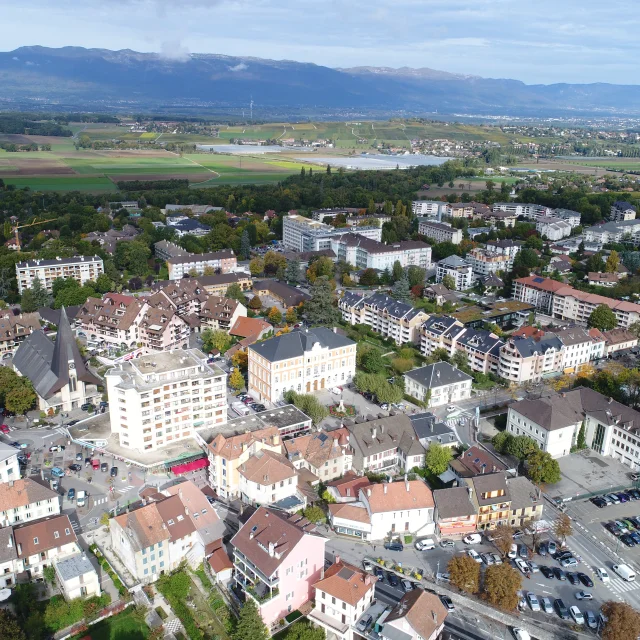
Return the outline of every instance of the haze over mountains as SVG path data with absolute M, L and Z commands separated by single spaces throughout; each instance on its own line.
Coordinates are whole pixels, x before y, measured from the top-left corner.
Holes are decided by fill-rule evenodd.
M 582 84 L 526 85 L 518 80 L 481 78 L 429 69 L 360 67 L 336 69 L 313 64 L 211 54 L 186 54 L 182 52 L 159 54 L 70 47 L 55 49 L 33 46 L 0 53 L 0 98 L 19 101 L 44 100 L 82 107 L 98 103 L 115 106 L 125 103 L 144 108 L 192 103 L 221 107 L 245 107 L 252 98 L 256 105 L 298 111 L 302 109 L 347 110 L 418 113 L 553 116 L 586 115 L 632 115 L 640 112 L 640 85 Z

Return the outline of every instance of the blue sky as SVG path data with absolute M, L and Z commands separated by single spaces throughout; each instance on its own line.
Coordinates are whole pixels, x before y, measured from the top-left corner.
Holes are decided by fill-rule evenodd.
M 589 82 L 640 83 L 640 39 L 637 35 L 640 24 L 640 12 L 634 0 L 352 0 L 8 0 L 2 4 L 2 50 L 10 50 L 25 45 L 64 46 L 69 45 L 115 49 L 128 48 L 140 51 L 163 51 L 166 56 L 179 58 L 195 52 L 296 60 L 334 67 L 368 66 L 423 67 L 486 77 L 518 79 L 528 83 Z

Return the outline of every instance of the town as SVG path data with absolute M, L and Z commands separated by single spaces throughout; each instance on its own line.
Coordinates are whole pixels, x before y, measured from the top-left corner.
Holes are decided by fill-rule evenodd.
M 30 637 L 80 638 L 118 620 L 139 637 L 248 640 L 266 637 L 355 640 L 433 640 L 442 637 L 482 640 L 511 632 L 518 639 L 600 635 L 614 639 L 639 625 L 640 594 L 635 574 L 640 546 L 640 436 L 640 344 L 640 222 L 637 198 L 617 192 L 561 192 L 551 199 L 548 190 L 496 188 L 490 178 L 477 200 L 427 199 L 419 185 L 464 175 L 466 167 L 452 164 L 404 171 L 380 191 L 411 180 L 413 199 L 359 195 L 336 207 L 342 173 L 301 171 L 300 185 L 323 178 L 323 207 L 260 196 L 263 210 L 246 189 L 193 203 L 152 190 L 126 201 L 87 196 L 82 204 L 62 196 L 25 217 L 25 203 L 36 196 L 2 186 L 5 244 L 1 250 L 0 424 L 0 597 Z

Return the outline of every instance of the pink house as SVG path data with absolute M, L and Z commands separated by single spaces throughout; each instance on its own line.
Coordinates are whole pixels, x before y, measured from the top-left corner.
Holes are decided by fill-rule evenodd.
M 323 569 L 326 538 L 316 532 L 316 525 L 297 514 L 292 515 L 272 509 L 260 507 L 241 528 L 231 541 L 233 547 L 234 581 L 257 603 L 264 622 L 271 628 L 288 614 L 313 599 L 313 586 L 320 578 Z

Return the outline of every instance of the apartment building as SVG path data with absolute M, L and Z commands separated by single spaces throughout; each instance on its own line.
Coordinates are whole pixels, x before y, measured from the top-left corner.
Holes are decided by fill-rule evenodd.
M 306 301 L 310 299 L 310 295 L 302 291 L 296 287 L 291 286 L 285 283 L 274 280 L 262 280 L 253 282 L 253 292 L 257 295 L 262 297 L 266 296 L 270 297 L 279 302 L 285 307 L 296 307 L 302 304 Z
M 195 349 L 164 351 L 144 356 L 124 362 L 109 370 L 105 376 L 110 404 L 111 431 L 118 437 L 121 446 L 142 451 L 156 450 L 170 443 L 193 437 L 195 428 L 224 424 L 227 420 L 226 374 L 213 364 L 207 364 L 204 354 Z
M 465 484 L 470 490 L 472 503 L 476 507 L 477 517 L 477 528 L 481 530 L 494 529 L 499 525 L 509 525 L 511 514 L 511 503 L 505 473 L 489 473 L 484 475 L 475 476 L 464 480 Z
M 485 278 L 488 276 L 495 275 L 501 272 L 509 272 L 513 264 L 513 259 L 505 255 L 479 248 L 475 248 L 467 254 L 466 261 L 471 267 L 474 275 L 479 278 Z
M 403 241 L 390 244 L 384 244 L 363 236 L 358 236 L 352 232 L 334 236 L 331 241 L 331 248 L 338 260 L 343 260 L 353 265 L 359 270 L 371 268 L 383 271 L 387 269 L 391 270 L 395 262 L 399 262 L 404 268 L 413 265 L 428 269 L 431 265 L 431 248 L 428 244 L 418 241 Z
M 12 527 L 0 528 L 0 588 L 4 589 L 13 587 L 16 583 L 16 574 L 17 554 L 15 541 Z
M 380 633 L 381 640 L 435 640 L 442 637 L 445 622 L 448 612 L 440 599 L 436 594 L 420 589 L 416 589 L 403 595 L 401 599 L 391 611 L 384 621 Z
M 300 392 L 306 393 L 350 382 L 355 374 L 356 343 L 338 333 L 336 329 L 332 330 L 322 327 L 306 330 L 297 330 L 248 346 L 248 391 L 262 401 L 274 402 L 281 399 L 284 392 L 290 389 Z
M 298 472 L 291 462 L 283 455 L 267 449 L 261 449 L 251 456 L 238 467 L 240 500 L 245 503 L 253 506 L 266 505 L 273 505 L 285 499 L 295 497 L 298 491 Z M 305 506 L 306 501 L 300 504 L 301 508 Z
M 489 224 L 491 228 L 496 228 L 500 224 L 504 226 L 505 228 L 514 227 L 517 221 L 517 215 L 505 211 L 491 210 L 488 212 L 484 212 L 478 216 L 474 216 L 477 220 L 478 218 Z
M 452 255 L 437 262 L 436 279 L 436 283 L 441 283 L 446 276 L 451 276 L 455 283 L 455 290 L 459 291 L 463 291 L 473 286 L 475 279 L 471 263 L 463 259 L 456 255 Z
M 634 219 L 619 221 L 612 221 L 590 227 L 583 230 L 582 236 L 585 243 L 596 243 L 599 249 L 606 244 L 613 243 L 617 243 L 623 240 L 632 242 L 636 247 L 640 242 L 640 220 Z
M 68 601 L 78 598 L 86 598 L 96 596 L 100 596 L 101 591 L 100 584 L 100 579 L 96 571 L 91 562 L 83 552 L 54 561 L 54 565 L 57 583 L 64 598 Z
M 247 317 L 247 311 L 246 307 L 236 300 L 227 298 L 210 296 L 202 307 L 199 314 L 200 323 L 202 329 L 209 328 L 215 330 L 222 330 L 228 332 L 236 323 L 238 319 Z
M 511 383 L 518 384 L 529 381 L 540 381 L 545 375 L 562 371 L 564 359 L 564 350 L 562 342 L 555 336 L 546 334 L 541 340 L 536 342 L 533 338 L 509 338 L 501 349 L 498 368 L 498 375 Z
M 541 216 L 546 216 L 551 215 L 552 209 L 546 206 L 528 203 L 506 202 L 502 202 L 500 203 L 494 203 L 493 208 L 494 211 L 502 211 L 534 220 Z
M 503 240 L 489 240 L 486 242 L 485 251 L 499 255 L 506 256 L 509 260 L 508 268 L 511 269 L 513 265 L 513 261 L 524 244 L 523 242 L 518 240 L 505 239 Z
M 89 281 L 95 282 L 98 276 L 104 273 L 103 259 L 96 256 L 81 256 L 69 258 L 57 258 L 49 260 L 39 259 L 16 263 L 16 276 L 19 294 L 32 287 L 34 279 L 37 277 L 48 292 L 52 291 L 53 282 L 58 278 L 72 278 L 82 285 Z
M 213 440 L 207 444 L 207 451 L 209 462 L 209 482 L 216 492 L 224 499 L 230 500 L 239 498 L 240 492 L 240 478 L 238 469 L 252 457 L 262 450 L 266 450 L 282 454 L 282 443 L 280 433 L 277 427 L 271 426 L 235 435 L 226 436 L 218 433 Z
M 572 227 L 570 223 L 561 219 L 549 216 L 538 217 L 536 223 L 536 230 L 542 237 L 552 241 L 557 241 L 570 236 L 572 231 Z
M 237 259 L 232 249 L 225 249 L 220 251 L 201 254 L 196 254 L 170 257 L 167 261 L 169 279 L 174 281 L 179 280 L 194 270 L 200 275 L 204 275 L 205 270 L 212 270 L 212 272 L 223 274 L 233 272 L 237 266 Z
M 354 630 L 358 620 L 371 605 L 374 598 L 375 577 L 353 565 L 346 563 L 338 556 L 335 561 L 325 572 L 323 577 L 313 585 L 315 590 L 315 608 L 307 615 L 311 621 L 325 630 L 327 637 L 332 636 L 340 640 L 354 640 Z
M 5 527 L 60 514 L 60 501 L 58 493 L 30 478 L 21 479 L 17 473 L 13 479 L 14 473 L 9 473 L 7 481 L 0 483 L 0 526 Z M 7 465 L 6 470 L 14 469 L 13 465 Z M 11 458 L 5 460 L 11 463 Z
M 13 536 L 16 547 L 16 574 L 25 572 L 30 580 L 43 577 L 44 568 L 55 565 L 56 561 L 78 554 L 81 550 L 77 542 L 77 538 L 70 521 L 68 515 L 56 515 L 13 527 Z
M 631 220 L 635 219 L 637 211 L 636 207 L 625 201 L 615 201 L 611 207 L 610 214 L 610 220 L 612 221 L 619 222 Z
M 167 216 L 166 219 L 166 223 L 171 229 L 175 231 L 176 235 L 181 238 L 187 235 L 192 235 L 198 237 L 204 237 L 211 231 L 210 227 L 186 216 L 178 214 L 179 215 Z
M 289 515 L 279 510 L 260 507 L 241 527 L 230 543 L 233 549 L 234 581 L 257 605 L 264 623 L 269 627 L 273 627 L 284 617 L 313 599 L 314 593 L 313 585 L 319 581 L 324 571 L 326 538 L 316 532 L 316 525 L 297 514 Z
M 551 315 L 553 307 L 554 295 L 558 291 L 567 287 L 564 283 L 540 276 L 532 275 L 524 278 L 516 279 L 513 284 L 513 298 L 522 302 L 533 304 L 537 310 L 547 315 Z
M 520 527 L 529 526 L 532 521 L 537 521 L 542 518 L 544 506 L 543 498 L 540 494 L 539 490 L 529 479 L 524 476 L 516 476 L 514 477 L 506 477 L 508 493 L 511 500 L 510 526 L 515 527 Z
M 0 313 L 0 357 L 6 353 L 14 352 L 25 339 L 33 332 L 41 329 L 40 316 L 38 312 L 30 313 L 20 313 L 15 316 L 12 309 L 8 309 Z
M 19 450 L 3 442 L 0 445 L 0 483 L 6 483 L 20 478 L 20 469 L 18 459 Z
M 448 241 L 459 245 L 463 238 L 463 233 L 461 229 L 457 229 L 446 223 L 436 222 L 426 219 L 419 219 L 418 233 L 439 243 Z
M 604 349 L 601 357 L 610 357 L 614 352 L 635 348 L 638 344 L 638 337 L 633 333 L 627 330 L 619 328 L 603 332 L 600 336 L 604 341 Z M 593 329 L 589 331 L 590 335 L 601 332 Z
M 563 353 L 562 368 L 565 373 L 572 373 L 578 370 L 590 361 L 599 360 L 605 357 L 605 350 L 606 338 L 598 331 L 588 331 L 581 327 L 574 327 L 559 331 L 555 331 L 553 335 L 559 339 L 563 346 Z M 546 336 L 552 335 L 547 332 Z
M 479 475 L 483 475 L 488 472 L 493 473 L 500 471 L 508 471 L 508 466 L 486 449 L 480 445 L 474 445 L 449 462 L 449 470 L 444 474 L 448 481 L 455 480 L 459 481 L 465 478 L 471 478 Z M 448 472 L 453 473 L 453 478 Z
M 180 246 L 169 241 L 163 240 L 154 244 L 154 252 L 157 259 L 166 261 L 172 258 L 182 257 L 192 255 Z
M 290 214 L 283 218 L 283 243 L 286 248 L 301 252 L 316 251 L 324 249 L 331 249 L 332 238 L 336 235 L 340 235 L 345 232 L 341 229 L 336 229 L 332 226 L 297 214 Z M 363 236 L 380 242 L 382 230 L 379 225 L 367 227 L 353 227 L 351 232 Z
M 477 526 L 477 510 L 470 497 L 471 493 L 467 486 L 456 486 L 450 488 L 435 490 L 433 494 L 435 509 L 435 518 L 439 535 L 443 538 L 459 539 L 469 534 L 476 532 Z
M 352 466 L 353 457 L 349 445 L 349 437 L 348 432 L 344 427 L 330 432 L 321 431 L 300 436 L 283 442 L 287 458 L 297 470 L 307 469 L 324 483 L 343 476 Z
M 572 228 L 579 226 L 581 222 L 581 214 L 578 212 L 566 209 L 561 208 L 553 209 L 552 215 L 553 217 L 564 221 L 570 224 Z
M 191 330 L 189 324 L 167 305 L 165 309 L 160 306 L 156 308 L 148 306 L 141 319 L 139 326 L 140 341 L 144 347 L 152 351 L 166 351 L 183 349 L 187 347 Z
M 408 395 L 421 401 L 427 403 L 427 407 L 435 407 L 462 401 L 471 397 L 472 377 L 446 362 L 439 362 L 412 370 L 404 374 L 405 390 Z
M 76 317 L 76 321 L 80 323 L 81 329 L 86 335 L 88 340 L 111 345 L 119 348 L 135 347 L 141 340 L 140 325 L 148 307 L 144 300 L 117 293 L 107 293 L 102 299 L 90 297 L 81 307 Z
M 446 215 L 446 208 L 448 203 L 440 201 L 432 201 L 425 200 L 421 201 L 412 201 L 412 212 L 413 216 L 440 219 L 442 215 Z
M 429 316 L 422 310 L 416 309 L 410 305 L 399 301 L 382 293 L 377 293 L 368 297 L 356 292 L 346 292 L 338 303 L 344 321 L 352 325 L 365 324 L 385 337 L 394 340 L 398 345 L 408 343 L 417 344 L 420 340 L 420 328 L 422 324 Z
M 176 312 L 180 317 L 184 318 L 187 316 L 198 316 L 209 295 L 205 287 L 201 285 L 198 279 L 193 278 L 185 278 L 178 281 L 169 281 L 158 286 L 156 292 L 145 299 L 149 306 L 156 308 L 169 309 Z

